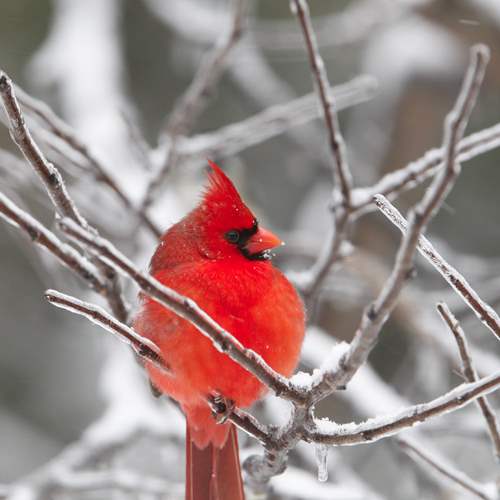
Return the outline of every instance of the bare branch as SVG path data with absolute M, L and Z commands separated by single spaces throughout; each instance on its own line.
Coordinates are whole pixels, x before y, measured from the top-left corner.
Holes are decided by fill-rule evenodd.
M 144 292 L 165 307 L 171 310 L 194 325 L 206 336 L 211 339 L 217 349 L 223 352 L 246 369 L 277 394 L 284 398 L 303 403 L 306 395 L 293 387 L 289 380 L 279 374 L 266 364 L 262 357 L 253 351 L 246 348 L 228 332 L 219 325 L 192 300 L 163 285 L 151 276 L 139 270 L 107 240 L 101 237 L 92 235 L 69 219 L 64 219 L 60 221 L 60 228 L 68 235 L 79 242 L 114 266 L 119 272 L 131 278 L 140 288 Z
M 462 274 L 445 260 L 437 251 L 426 237 L 421 236 L 418 243 L 417 249 L 437 270 L 450 285 L 458 294 L 463 301 L 472 309 L 480 321 L 494 333 L 496 337 L 500 339 L 500 318 L 493 308 L 483 301 L 477 293 L 470 285 Z M 408 223 L 400 213 L 387 199 L 382 196 L 375 196 L 374 200 L 377 206 L 387 218 L 403 232 L 407 231 Z
M 373 202 L 373 197 L 379 193 L 392 199 L 401 193 L 420 185 L 427 179 L 443 168 L 444 149 L 433 149 L 426 152 L 424 156 L 403 168 L 389 173 L 382 177 L 377 183 L 370 187 L 356 188 L 352 190 L 352 207 L 354 211 L 368 210 Z M 493 126 L 472 134 L 461 140 L 458 145 L 457 160 L 461 163 L 468 161 L 479 155 L 500 147 L 500 123 Z
M 316 91 L 322 107 L 330 148 L 333 158 L 332 168 L 334 184 L 334 194 L 332 198 L 334 202 L 340 192 L 340 201 L 338 210 L 334 212 L 332 229 L 323 249 L 311 269 L 303 274 L 298 285 L 306 299 L 311 299 L 315 296 L 338 257 L 341 245 L 346 236 L 351 217 L 351 201 L 352 177 L 347 159 L 345 144 L 339 126 L 337 114 L 330 90 L 330 86 L 323 59 L 320 54 L 310 18 L 309 8 L 306 0 L 291 0 L 291 9 L 297 17 L 303 33 Z
M 298 19 L 302 30 L 307 49 L 311 69 L 315 83 L 317 93 L 323 110 L 325 123 L 327 128 L 329 143 L 334 161 L 333 172 L 336 185 L 340 191 L 342 198 L 342 204 L 347 208 L 350 204 L 350 196 L 352 179 L 347 160 L 344 141 L 342 136 L 340 130 L 335 108 L 335 104 L 332 97 L 324 62 L 319 52 L 318 46 L 311 22 L 309 8 L 305 0 L 292 0 L 292 10 Z
M 134 351 L 143 359 L 150 362 L 159 369 L 164 372 L 168 372 L 168 367 L 165 363 L 158 347 L 148 339 L 141 336 L 131 328 L 117 320 L 103 309 L 96 305 L 85 302 L 68 295 L 63 294 L 54 290 L 46 290 L 45 297 L 49 302 L 55 306 L 85 317 L 89 320 L 115 335 L 121 340 L 131 346 Z
M 66 266 L 83 279 L 89 283 L 90 287 L 101 294 L 106 292 L 106 285 L 96 267 L 88 260 L 76 250 L 72 247 L 62 242 L 58 237 L 30 215 L 21 209 L 8 198 L 4 194 L 0 193 L 0 216 L 4 218 L 7 222 L 17 227 L 26 233 L 34 243 L 46 249 L 55 256 Z
M 352 445 L 373 442 L 393 435 L 403 430 L 420 424 L 433 417 L 445 414 L 463 407 L 475 400 L 479 397 L 497 390 L 500 386 L 500 371 L 472 383 L 462 384 L 443 395 L 427 403 L 419 404 L 405 409 L 393 415 L 385 415 L 371 419 L 359 424 L 337 424 L 324 419 L 315 421 L 319 430 L 305 430 L 304 439 L 313 442 L 339 446 Z
M 411 440 L 403 438 L 398 438 L 397 442 L 406 453 L 417 461 L 430 467 L 430 471 L 434 472 L 443 478 L 462 488 L 476 497 L 485 500 L 493 500 L 495 497 L 489 493 L 483 485 L 473 480 L 464 473 L 457 470 L 449 464 L 440 461 Z
M 227 157 L 236 154 L 253 145 L 259 144 L 283 132 L 292 127 L 305 123 L 319 116 L 320 111 L 317 105 L 317 97 L 314 92 L 285 103 L 272 106 L 242 121 L 222 127 L 215 131 L 196 135 L 188 138 L 179 137 L 177 144 L 177 150 L 183 162 L 193 157 L 205 157 L 209 155 L 217 157 Z M 332 87 L 331 91 L 337 104 L 337 109 L 341 110 L 356 105 L 372 98 L 376 89 L 376 83 L 374 79 L 368 76 L 360 76 L 343 84 Z
M 478 380 L 478 375 L 473 363 L 465 335 L 465 333 L 456 318 L 445 303 L 443 302 L 437 304 L 437 309 L 442 318 L 454 335 L 462 362 L 463 366 L 463 374 L 468 382 L 474 382 Z M 487 399 L 482 397 L 477 400 L 478 405 L 486 423 L 496 459 L 500 460 L 500 433 L 497 419 L 495 413 Z
M 488 49 L 482 45 L 471 48 L 471 60 L 459 96 L 453 109 L 446 118 L 443 142 L 443 148 L 446 152 L 445 159 L 445 167 L 436 177 L 425 193 L 423 198 L 410 213 L 408 228 L 402 239 L 392 272 L 377 298 L 365 310 L 360 324 L 351 343 L 350 348 L 341 363 L 341 369 L 333 373 L 326 372 L 324 378 L 316 386 L 315 395 L 320 398 L 331 392 L 332 388 L 345 386 L 357 370 L 366 360 L 377 340 L 380 331 L 396 304 L 400 293 L 413 268 L 413 258 L 421 236 L 430 220 L 442 204 L 459 173 L 461 167 L 456 160 L 456 149 L 465 128 L 466 123 L 476 99 L 488 59 Z
M 5 73 L 0 72 L 0 95 L 9 120 L 11 137 L 14 141 L 30 164 L 40 177 L 54 205 L 58 210 L 62 216 L 69 217 L 83 227 L 87 227 L 86 221 L 79 213 L 69 196 L 59 171 L 50 163 L 46 159 L 32 138 L 21 112 L 18 102 L 16 98 L 11 80 Z
M 33 139 L 27 127 L 18 102 L 15 95 L 12 80 L 4 73 L 0 71 L 0 95 L 9 120 L 10 129 L 12 138 L 34 170 L 38 173 L 54 206 L 61 216 L 67 217 L 86 230 L 96 232 L 79 213 L 68 193 L 64 182 L 60 173 L 45 157 Z M 113 271 L 97 260 L 96 265 L 106 278 L 106 289 L 102 292 L 113 310 L 120 319 L 125 319 L 128 314 L 127 309 L 121 294 L 121 288 Z
M 41 121 L 53 135 L 61 140 L 85 159 L 92 170 L 96 180 L 105 184 L 116 194 L 126 208 L 130 210 L 141 219 L 145 226 L 157 237 L 161 236 L 162 232 L 155 224 L 148 215 L 142 212 L 135 207 L 132 201 L 111 175 L 109 171 L 75 132 L 67 123 L 54 113 L 50 107 L 45 103 L 36 99 L 28 94 L 16 85 L 16 91 L 20 104 L 27 110 Z
M 200 65 L 192 82 L 184 94 L 179 100 L 171 114 L 163 134 L 169 141 L 169 147 L 164 161 L 156 173 L 152 176 L 148 185 L 142 202 L 141 211 L 145 212 L 153 202 L 158 188 L 163 184 L 164 180 L 178 159 L 177 148 L 177 137 L 188 134 L 196 120 L 206 105 L 207 99 L 211 94 L 222 73 L 226 60 L 232 49 L 240 39 L 242 32 L 247 0 L 232 0 L 232 9 L 231 24 L 227 32 L 223 33 L 213 50 L 205 58 Z

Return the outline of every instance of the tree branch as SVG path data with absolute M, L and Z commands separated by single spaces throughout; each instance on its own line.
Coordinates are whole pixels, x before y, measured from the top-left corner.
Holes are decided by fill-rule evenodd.
M 96 267 L 88 260 L 76 250 L 72 247 L 62 242 L 58 237 L 30 215 L 22 210 L 1 192 L 0 194 L 0 216 L 4 218 L 7 222 L 20 229 L 28 235 L 34 243 L 46 249 L 55 256 L 66 266 L 87 282 L 93 290 L 102 294 L 106 293 L 106 284 Z
M 79 213 L 68 193 L 66 187 L 58 170 L 50 163 L 46 159 L 34 141 L 27 127 L 18 102 L 16 98 L 11 80 L 5 73 L 0 72 L 0 96 L 9 120 L 9 127 L 12 138 L 26 159 L 41 179 L 54 205 L 62 216 L 69 217 L 83 227 L 88 227 L 87 222 Z
M 96 180 L 105 184 L 116 194 L 126 208 L 130 210 L 141 219 L 144 224 L 156 237 L 160 237 L 162 232 L 151 219 L 148 215 L 135 208 L 133 203 L 126 193 L 112 177 L 109 171 L 75 132 L 67 123 L 54 113 L 47 104 L 31 96 L 17 86 L 16 87 L 16 93 L 22 107 L 35 116 L 45 125 L 50 133 L 61 140 L 85 159 L 92 170 Z M 59 151 L 60 155 L 65 153 Z
M 115 335 L 122 341 L 130 345 L 136 354 L 146 361 L 150 362 L 161 371 L 168 373 L 169 369 L 163 358 L 159 349 L 153 342 L 148 339 L 143 337 L 126 325 L 122 323 L 109 314 L 103 309 L 96 305 L 84 302 L 74 297 L 52 290 L 45 291 L 45 297 L 52 305 L 85 317 L 89 320 Z
M 232 49 L 240 39 L 242 32 L 247 0 L 231 0 L 232 6 L 231 24 L 227 32 L 222 34 L 215 47 L 204 59 L 197 71 L 192 82 L 184 94 L 178 101 L 170 116 L 162 135 L 167 138 L 169 143 L 167 152 L 162 164 L 158 170 L 151 178 L 147 186 L 141 205 L 141 211 L 145 212 L 150 207 L 159 188 L 163 183 L 166 177 L 178 160 L 177 143 L 179 136 L 187 134 L 206 105 L 207 97 L 211 95 L 214 87 L 218 81 L 224 68 L 224 64 Z
M 478 498 L 485 500 L 494 500 L 495 496 L 491 495 L 483 485 L 475 481 L 462 472 L 457 470 L 450 465 L 439 460 L 423 449 L 414 442 L 404 438 L 398 438 L 397 442 L 404 451 L 417 462 L 430 467 L 430 471 L 435 472 L 444 479 L 453 483 Z
M 480 321 L 500 340 L 500 318 L 493 308 L 483 301 L 474 289 L 469 284 L 463 275 L 446 261 L 437 251 L 426 237 L 421 236 L 418 243 L 417 249 L 427 260 L 442 276 L 458 294 L 461 299 L 472 309 Z M 377 195 L 374 200 L 376 205 L 387 218 L 403 233 L 407 231 L 408 223 L 396 208 L 387 199 L 380 195 Z
M 92 235 L 87 231 L 74 223 L 71 219 L 62 219 L 59 223 L 62 230 L 69 236 L 80 243 L 115 267 L 119 272 L 133 280 L 141 290 L 165 307 L 171 310 L 195 326 L 206 336 L 211 339 L 217 349 L 226 354 L 255 376 L 268 387 L 283 398 L 303 403 L 306 398 L 305 394 L 293 387 L 289 380 L 275 371 L 255 352 L 246 348 L 228 332 L 219 325 L 192 300 L 163 285 L 151 276 L 139 270 L 107 240 L 101 237 Z
M 401 291 L 413 268 L 413 258 L 421 235 L 425 230 L 427 225 L 444 201 L 460 171 L 460 166 L 456 160 L 457 145 L 461 138 L 474 103 L 475 103 L 488 59 L 488 49 L 483 46 L 476 46 L 471 49 L 471 60 L 460 93 L 454 107 L 445 120 L 443 147 L 445 151 L 445 168 L 439 172 L 425 193 L 423 198 L 410 213 L 408 228 L 402 239 L 392 272 L 377 298 L 366 308 L 349 350 L 342 358 L 339 369 L 334 372 L 326 372 L 322 380 L 316 384 L 315 394 L 320 399 L 326 396 L 336 387 L 344 387 L 364 362 L 375 345 L 380 331 L 395 306 Z
M 442 318 L 454 336 L 462 362 L 463 368 L 462 372 L 468 382 L 474 382 L 478 380 L 478 375 L 473 363 L 465 335 L 465 333 L 456 318 L 445 303 L 443 302 L 437 304 L 437 309 Z M 495 413 L 485 396 L 477 399 L 478 406 L 485 420 L 496 460 L 500 460 L 500 433 L 497 419 Z
M 9 126 L 12 138 L 29 163 L 40 177 L 53 204 L 61 216 L 67 217 L 86 230 L 97 233 L 79 213 L 68 193 L 60 172 L 47 160 L 33 139 L 27 126 L 14 92 L 12 81 L 5 73 L 0 72 L 0 96 L 9 120 Z M 106 289 L 102 292 L 112 309 L 120 319 L 126 319 L 128 312 L 121 293 L 121 288 L 114 272 L 102 263 L 97 260 L 96 265 L 106 278 Z
M 335 183 L 341 194 L 342 203 L 346 209 L 350 206 L 350 202 L 352 178 L 347 160 L 345 144 L 341 133 L 335 108 L 335 103 L 332 98 L 327 74 L 323 60 L 319 52 L 317 41 L 311 23 L 309 8 L 305 0 L 292 0 L 291 6 L 294 13 L 297 17 L 303 33 L 315 86 L 323 111 L 325 123 L 327 129 L 329 144 L 334 161 L 333 170 Z

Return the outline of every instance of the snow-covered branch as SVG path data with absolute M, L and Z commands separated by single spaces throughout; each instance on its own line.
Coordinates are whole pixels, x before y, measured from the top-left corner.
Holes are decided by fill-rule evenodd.
M 430 241 L 425 236 L 421 236 L 417 245 L 417 249 L 454 289 L 460 297 L 474 312 L 480 321 L 484 324 L 494 333 L 497 338 L 500 338 L 500 318 L 493 308 L 483 301 L 476 291 L 472 288 L 463 275 L 446 261 L 434 247 Z M 390 221 L 404 233 L 407 231 L 408 223 L 398 210 L 385 198 L 378 194 L 374 199 L 377 206 Z
M 439 313 L 452 333 L 456 341 L 463 367 L 462 371 L 465 378 L 468 382 L 474 382 L 478 380 L 478 375 L 473 363 L 472 358 L 464 332 L 460 324 L 455 317 L 446 304 L 442 302 L 436 305 Z M 496 459 L 500 460 L 500 435 L 498 422 L 494 411 L 486 397 L 481 397 L 476 401 L 485 420 L 493 448 Z

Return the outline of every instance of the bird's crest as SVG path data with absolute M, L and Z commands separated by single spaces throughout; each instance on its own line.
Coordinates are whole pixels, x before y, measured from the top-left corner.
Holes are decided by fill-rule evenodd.
M 209 183 L 203 197 L 205 203 L 210 205 L 231 204 L 239 205 L 243 203 L 239 194 L 232 182 L 215 162 L 208 160 L 210 168 L 208 176 Z

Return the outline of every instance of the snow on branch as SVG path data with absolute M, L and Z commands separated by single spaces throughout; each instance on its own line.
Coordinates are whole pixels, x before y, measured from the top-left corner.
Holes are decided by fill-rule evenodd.
M 117 320 L 103 309 L 96 305 L 85 302 L 68 295 L 52 290 L 45 291 L 45 298 L 52 304 L 62 309 L 81 315 L 115 335 L 121 340 L 131 346 L 135 353 L 145 360 L 150 362 L 162 372 L 168 372 L 169 369 L 162 357 L 160 350 L 153 342 L 141 336 L 131 328 Z
M 115 193 L 125 207 L 139 217 L 146 227 L 157 237 L 161 236 L 161 231 L 148 215 L 137 209 L 132 201 L 125 191 L 112 176 L 109 172 L 109 167 L 105 166 L 92 150 L 80 137 L 71 126 L 58 116 L 54 112 L 47 104 L 34 98 L 16 85 L 16 92 L 19 102 L 23 108 L 38 119 L 49 133 L 58 138 L 72 150 L 73 150 L 85 160 L 93 173 L 96 180 L 108 186 L 111 191 Z M 59 150 L 60 153 L 64 155 L 64 151 Z
M 478 318 L 496 337 L 500 339 L 500 318 L 493 308 L 483 301 L 476 291 L 472 288 L 463 275 L 446 261 L 439 253 L 425 236 L 421 236 L 418 242 L 417 249 L 453 288 L 459 296 L 474 312 Z M 374 202 L 384 215 L 399 229 L 404 233 L 407 231 L 408 223 L 397 209 L 387 199 L 380 195 L 374 196 Z
M 350 345 L 350 349 L 340 362 L 340 369 L 326 375 L 316 386 L 317 395 L 321 398 L 327 395 L 336 387 L 344 387 L 364 362 L 375 345 L 381 329 L 396 305 L 398 298 L 405 283 L 411 275 L 414 255 L 419 243 L 420 238 L 430 220 L 441 206 L 459 173 L 459 165 L 456 159 L 456 149 L 464 130 L 469 116 L 476 99 L 488 59 L 488 50 L 482 46 L 476 46 L 471 51 L 470 64 L 455 106 L 446 119 L 443 143 L 443 148 L 446 152 L 445 159 L 445 168 L 437 174 L 434 180 L 426 191 L 423 198 L 410 213 L 408 228 L 402 239 L 391 274 L 377 297 L 364 311 L 361 322 Z
M 62 216 L 69 217 L 83 227 L 87 226 L 85 219 L 80 215 L 69 195 L 60 173 L 51 163 L 49 163 L 33 139 L 27 127 L 18 102 L 14 92 L 13 84 L 9 77 L 4 73 L 0 71 L 0 96 L 10 124 L 10 131 L 12 138 L 26 159 L 40 177 L 53 203 Z
M 396 171 L 388 173 L 372 186 L 352 189 L 352 200 L 353 210 L 357 212 L 370 209 L 375 195 L 383 195 L 392 199 L 404 191 L 419 186 L 428 178 L 432 176 L 443 167 L 444 149 L 433 149 L 426 152 L 423 157 Z M 461 140 L 458 144 L 457 160 L 461 163 L 468 161 L 479 155 L 500 147 L 500 122 L 498 124 L 469 135 Z
M 473 363 L 464 331 L 456 318 L 445 303 L 443 302 L 437 304 L 437 309 L 442 318 L 452 333 L 456 341 L 463 367 L 462 371 L 464 376 L 468 382 L 474 382 L 478 380 L 478 375 Z M 500 434 L 498 422 L 494 411 L 486 397 L 481 397 L 476 401 L 486 423 L 496 459 L 500 460 Z
M 61 241 L 58 237 L 30 215 L 21 209 L 8 198 L 0 192 L 0 216 L 9 223 L 25 232 L 30 238 L 32 242 L 46 249 L 55 256 L 66 266 L 83 279 L 89 283 L 90 287 L 99 293 L 105 294 L 107 289 L 105 281 L 102 278 L 97 268 L 87 259 L 71 246 Z
M 293 387 L 289 380 L 276 372 L 255 352 L 246 348 L 228 332 L 219 325 L 192 300 L 165 286 L 148 274 L 141 271 L 134 266 L 131 261 L 117 250 L 108 240 L 90 233 L 76 224 L 70 219 L 63 219 L 58 222 L 61 228 L 68 236 L 82 244 L 94 253 L 104 259 L 119 272 L 133 280 L 142 291 L 195 326 L 205 335 L 211 339 L 217 349 L 226 354 L 246 369 L 281 397 L 302 403 L 307 398 L 303 392 Z

